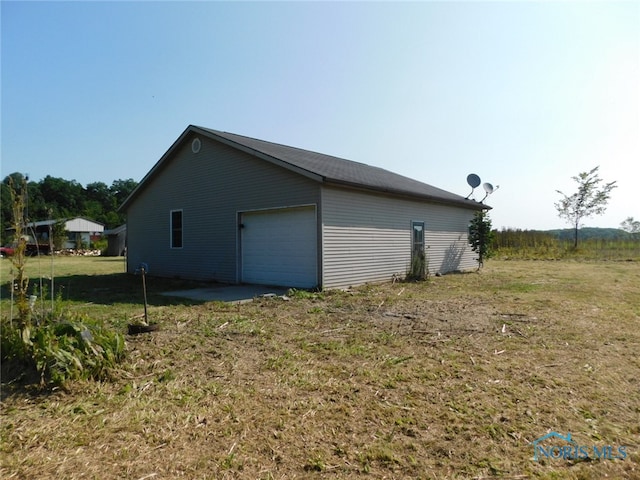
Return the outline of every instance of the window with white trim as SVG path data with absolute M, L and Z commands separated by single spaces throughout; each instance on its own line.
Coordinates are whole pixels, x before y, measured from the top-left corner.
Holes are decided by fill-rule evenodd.
M 425 245 L 424 222 L 412 221 L 412 261 L 417 259 L 424 260 L 425 256 Z

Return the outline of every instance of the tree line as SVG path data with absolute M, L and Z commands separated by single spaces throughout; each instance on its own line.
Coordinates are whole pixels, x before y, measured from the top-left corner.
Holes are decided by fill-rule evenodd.
M 0 223 L 2 227 L 2 236 L 4 241 L 6 230 L 12 226 L 12 216 L 11 183 L 15 189 L 21 189 L 26 184 L 25 206 L 24 217 L 27 222 L 35 222 L 45 220 L 59 220 L 81 216 L 103 224 L 107 230 L 125 223 L 125 214 L 116 210 L 137 186 L 137 182 L 132 179 L 124 179 L 114 180 L 110 186 L 102 182 L 89 183 L 85 187 L 76 181 L 48 176 L 39 181 L 30 181 L 23 174 L 15 172 L 5 177 L 0 186 Z

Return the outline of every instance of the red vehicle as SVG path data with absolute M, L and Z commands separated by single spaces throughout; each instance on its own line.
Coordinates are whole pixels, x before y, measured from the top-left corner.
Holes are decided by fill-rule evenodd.
M 50 254 L 50 246 L 47 244 L 43 244 L 27 243 L 25 246 L 25 255 L 28 256 L 46 255 Z M 5 257 L 13 256 L 15 252 L 15 246 L 4 246 L 0 248 L 0 256 Z

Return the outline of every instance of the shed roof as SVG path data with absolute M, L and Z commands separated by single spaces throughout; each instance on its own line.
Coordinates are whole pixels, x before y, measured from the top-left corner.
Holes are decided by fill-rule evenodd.
M 37 228 L 45 226 L 47 227 L 63 221 L 67 230 L 75 232 L 80 231 L 86 232 L 93 231 L 104 231 L 104 224 L 91 220 L 85 217 L 74 217 L 69 219 L 52 219 L 27 223 L 27 227 Z
M 278 165 L 327 184 L 332 184 L 405 196 L 416 197 L 433 202 L 457 205 L 475 210 L 490 209 L 488 206 L 436 187 L 389 171 L 381 168 L 329 155 L 226 132 L 190 125 L 143 179 L 119 209 L 125 209 L 170 158 L 172 153 L 189 134 L 193 132 L 221 142 Z
M 118 235 L 124 232 L 126 232 L 127 227 L 126 223 L 116 227 L 112 229 L 104 230 L 103 234 L 107 236 L 112 235 Z

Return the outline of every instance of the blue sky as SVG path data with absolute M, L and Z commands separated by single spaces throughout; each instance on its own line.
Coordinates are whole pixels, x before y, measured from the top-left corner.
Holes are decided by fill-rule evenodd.
M 618 182 L 605 215 L 586 220 L 588 226 L 617 227 L 627 216 L 640 217 L 640 2 L 290 2 L 1 2 L 1 131 L 2 177 L 19 170 L 37 181 L 49 175 L 85 184 L 131 178 L 139 181 L 190 123 L 312 150 L 378 166 L 465 196 L 471 191 L 465 180 L 470 172 L 500 188 L 488 199 L 494 228 L 564 228 L 553 205 L 560 197 L 555 190 L 573 193 L 576 185 L 570 177 L 599 165 L 602 180 Z M 477 200 L 485 193 L 476 189 Z

